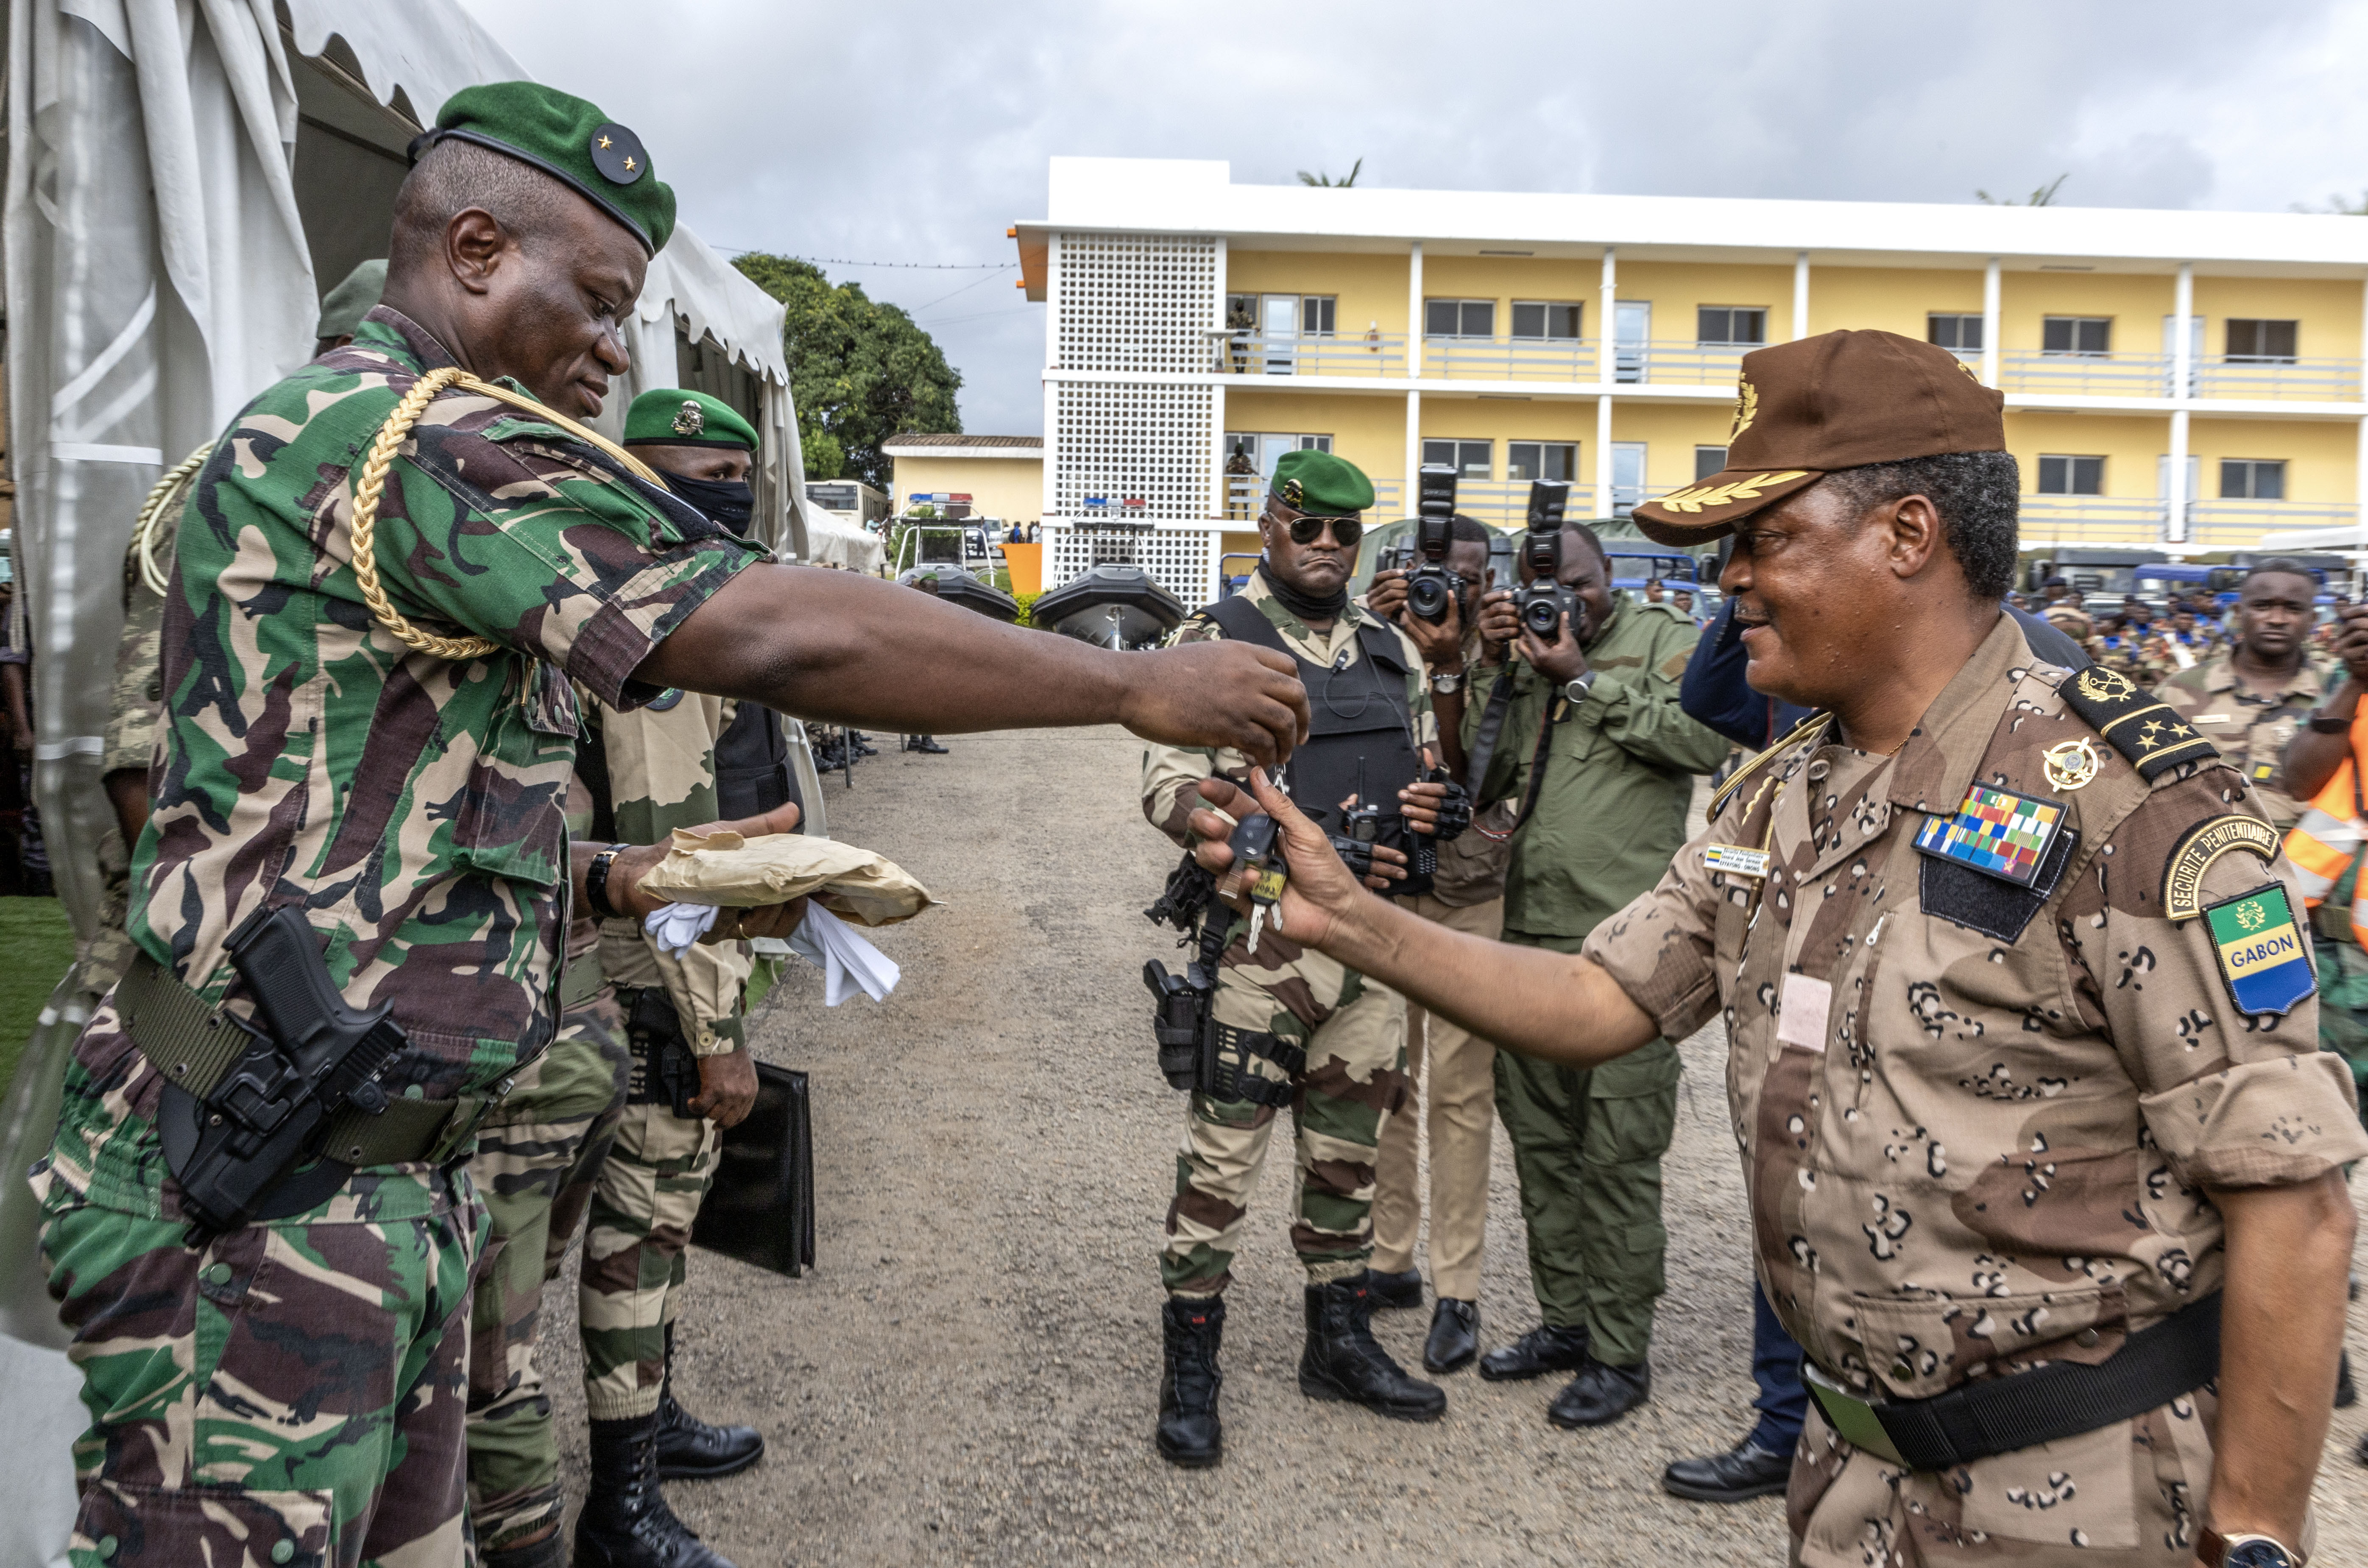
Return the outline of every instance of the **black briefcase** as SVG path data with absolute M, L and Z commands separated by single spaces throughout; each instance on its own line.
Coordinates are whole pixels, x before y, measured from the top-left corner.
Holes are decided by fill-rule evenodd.
M 812 1138 L 807 1074 L 757 1062 L 758 1093 L 749 1115 L 736 1126 L 723 1131 L 716 1173 L 693 1225 L 693 1243 L 792 1278 L 814 1262 Z

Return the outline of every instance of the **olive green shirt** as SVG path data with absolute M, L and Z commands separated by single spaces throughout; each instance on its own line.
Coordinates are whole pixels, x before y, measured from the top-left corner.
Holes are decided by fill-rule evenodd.
M 1553 726 L 1539 797 L 1531 817 L 1515 836 L 1506 891 L 1506 929 L 1534 935 L 1580 937 L 1659 881 L 1686 840 L 1685 821 L 1695 775 L 1712 772 L 1729 752 L 1727 742 L 1681 711 L 1679 683 L 1701 633 L 1689 618 L 1670 606 L 1641 606 L 1616 597 L 1612 612 L 1585 654 L 1599 678 L 1577 704 L 1511 652 L 1512 699 L 1476 804 L 1526 800 L 1543 722 Z M 1500 672 L 1480 668 L 1464 707 L 1463 740 L 1469 755 Z

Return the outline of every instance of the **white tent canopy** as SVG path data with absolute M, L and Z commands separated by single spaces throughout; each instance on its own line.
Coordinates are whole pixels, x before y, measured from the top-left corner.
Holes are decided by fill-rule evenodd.
M 320 294 L 359 259 L 381 255 L 408 138 L 457 89 L 527 74 L 451 0 L 18 0 L 8 7 L 5 272 L 8 438 L 17 489 L 13 552 L 18 592 L 11 635 L 34 650 L 35 790 L 57 885 L 79 932 L 92 930 L 101 896 L 97 849 L 113 828 L 98 772 L 121 614 L 120 565 L 140 504 L 165 467 L 214 437 L 255 393 L 311 356 Z M 84 1421 L 31 1245 L 34 1211 L 21 1171 L 48 1142 L 65 1053 L 86 1003 L 62 986 L 0 1113 L 0 1391 L 22 1428 L 50 1440 L 0 1476 L 0 1562 L 59 1562 L 74 1501 L 66 1444 Z M 605 414 L 612 435 L 632 393 L 650 385 L 692 384 L 757 408 L 767 445 L 757 480 L 758 532 L 785 555 L 804 553 L 803 471 L 780 341 L 783 309 L 681 227 L 653 266 L 628 336 L 633 365 Z

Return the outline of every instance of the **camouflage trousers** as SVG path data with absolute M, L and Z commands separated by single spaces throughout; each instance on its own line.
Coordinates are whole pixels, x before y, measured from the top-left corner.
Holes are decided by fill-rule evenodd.
M 1247 921 L 1218 911 L 1210 917 L 1233 919 L 1232 939 L 1222 959 L 1213 1008 L 1217 1022 L 1253 1032 L 1269 1032 L 1306 1051 L 1306 1066 L 1292 1106 L 1299 1180 L 1291 1216 L 1290 1238 L 1311 1284 L 1355 1276 L 1371 1263 L 1378 1143 L 1384 1119 L 1409 1098 L 1404 1043 L 1406 1007 L 1404 997 L 1266 929 L 1255 958 L 1246 951 Z M 1249 1102 L 1215 1100 L 1196 1091 L 1189 1099 L 1176 1187 L 1160 1251 L 1162 1284 L 1172 1296 L 1213 1297 L 1224 1291 L 1279 1110 Z M 1277 1063 L 1253 1056 L 1252 1069 L 1270 1080 L 1285 1076 Z
M 1574 1069 L 1501 1051 L 1495 1060 L 1497 1107 L 1512 1145 L 1534 1290 L 1546 1325 L 1587 1328 L 1591 1354 L 1611 1366 L 1635 1366 L 1646 1358 L 1656 1300 L 1665 1288 L 1661 1161 L 1673 1138 L 1680 1062 L 1676 1047 L 1663 1039 L 1591 1070 Z M 1505 941 L 1576 954 L 1584 938 L 1539 936 L 1507 930 Z
M 629 1064 L 620 1013 L 606 992 L 564 1014 L 549 1051 L 518 1074 L 514 1089 L 482 1130 L 469 1172 L 492 1221 L 472 1308 L 467 1432 L 467 1493 L 472 1530 L 480 1549 L 500 1548 L 534 1536 L 562 1517 L 559 1458 L 548 1392 L 534 1361 L 543 1284 L 555 1275 L 589 1200 L 592 1184 L 621 1116 Z
M 2322 933 L 2315 936 L 2315 955 L 2318 962 L 2319 1047 L 2343 1057 L 2363 1102 L 2360 1112 L 2364 1125 L 2368 1125 L 2368 954 L 2349 939 L 2328 937 Z
M 595 1177 L 579 1278 L 579 1304 L 587 1416 L 597 1421 L 637 1418 L 656 1411 L 664 1382 L 666 1327 L 675 1317 L 692 1225 L 715 1168 L 721 1135 L 712 1119 L 677 1116 L 669 1105 L 653 1101 L 643 1045 L 635 1044 L 634 1084 L 608 1157 Z
M 361 1173 L 317 1209 L 185 1245 L 186 1222 L 98 1207 L 53 1184 L 42 1221 L 41 1244 L 92 1422 L 73 1448 L 82 1498 L 68 1556 L 74 1568 L 185 1568 L 198 1564 L 306 1568 L 460 1563 L 467 1552 L 461 1489 L 467 1304 L 485 1219 L 467 1180 L 455 1173 L 390 1166 Z

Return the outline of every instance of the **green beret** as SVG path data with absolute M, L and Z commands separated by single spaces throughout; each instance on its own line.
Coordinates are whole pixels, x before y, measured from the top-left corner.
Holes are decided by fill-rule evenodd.
M 1374 492 L 1369 478 L 1355 465 L 1330 453 L 1310 449 L 1286 452 L 1278 460 L 1270 488 L 1273 496 L 1293 510 L 1314 515 L 1342 516 L 1361 513 L 1374 503 Z
M 677 205 L 673 189 L 655 176 L 648 153 L 635 132 L 612 121 L 592 103 L 533 82 L 506 82 L 470 86 L 454 95 L 441 108 L 435 128 L 414 141 L 409 151 L 414 161 L 436 142 L 449 139 L 469 141 L 521 160 L 563 181 L 633 233 L 652 256 L 664 247 L 674 229 Z
M 705 393 L 683 389 L 666 388 L 643 392 L 631 403 L 624 427 L 624 445 L 649 444 L 724 447 L 756 451 L 759 444 L 757 432 L 739 413 L 723 401 Z
M 314 337 L 324 340 L 353 335 L 364 315 L 381 301 L 389 267 L 385 257 L 361 262 L 324 299 Z

